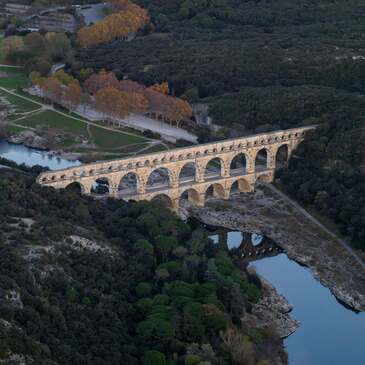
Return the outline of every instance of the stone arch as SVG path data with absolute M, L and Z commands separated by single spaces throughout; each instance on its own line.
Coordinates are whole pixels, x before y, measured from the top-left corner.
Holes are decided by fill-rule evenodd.
M 224 176 L 224 162 L 221 158 L 217 157 L 214 157 L 208 161 L 205 165 L 205 169 L 204 176 L 205 180 L 207 180 L 216 179 L 221 177 Z
M 257 151 L 255 159 L 255 170 L 256 172 L 266 170 L 268 167 L 270 155 L 270 151 L 266 148 L 263 148 L 258 151 Z
M 209 185 L 205 192 L 205 200 L 206 200 L 213 197 L 216 198 L 225 199 L 225 191 L 224 187 L 221 184 L 217 183 L 216 183 Z
M 65 186 L 65 189 L 66 191 L 76 193 L 80 195 L 85 194 L 86 192 L 85 186 L 80 182 L 72 182 Z
M 105 195 L 109 194 L 111 189 L 111 185 L 109 180 L 106 176 L 102 176 L 97 178 L 93 181 L 93 183 L 91 189 L 91 193 L 93 193 L 99 195 Z
M 233 194 L 244 192 L 249 192 L 252 190 L 250 185 L 248 181 L 245 179 L 241 178 L 233 182 L 230 188 L 230 196 Z
M 160 167 L 153 170 L 149 175 L 146 185 L 146 190 L 164 189 L 169 187 L 172 186 L 173 179 L 171 170 L 168 169 L 164 167 Z
M 151 200 L 151 202 L 157 205 L 165 207 L 171 209 L 175 208 L 174 207 L 172 199 L 167 195 L 165 194 L 156 194 Z
M 196 190 L 192 188 L 186 190 L 180 195 L 179 200 L 179 205 L 181 205 L 181 202 L 184 201 L 188 201 L 195 204 L 196 205 L 201 205 L 201 197 L 197 190 Z
M 180 170 L 179 175 L 179 184 L 182 185 L 194 182 L 195 180 L 196 182 L 196 170 L 197 172 L 196 164 L 193 162 L 189 162 L 185 164 L 184 164 Z
M 232 176 L 243 175 L 247 173 L 247 163 L 249 158 L 243 153 L 238 153 L 238 154 L 234 156 L 230 164 L 230 176 Z
M 121 178 L 118 185 L 118 192 L 123 195 L 136 195 L 138 192 L 140 185 L 140 178 L 138 174 L 134 172 L 129 172 L 124 175 Z
M 275 163 L 277 168 L 280 168 L 285 167 L 289 159 L 289 148 L 288 144 L 284 144 L 280 146 L 276 152 L 275 159 L 276 162 Z

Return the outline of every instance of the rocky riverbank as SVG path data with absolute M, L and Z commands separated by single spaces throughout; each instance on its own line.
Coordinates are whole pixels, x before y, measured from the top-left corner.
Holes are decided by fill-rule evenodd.
M 251 314 L 246 314 L 244 318 L 242 318 L 243 322 L 257 328 L 271 328 L 282 338 L 286 338 L 292 334 L 299 328 L 300 324 L 297 320 L 293 319 L 290 314 L 293 308 L 288 302 L 285 297 L 278 293 L 274 287 L 267 281 L 264 278 L 260 277 L 262 284 L 262 294 L 258 302 L 253 305 L 252 312 Z
M 41 151 L 47 151 L 48 154 L 65 160 L 72 161 L 80 160 L 83 154 L 77 153 L 66 152 L 62 150 L 52 150 L 50 147 L 50 141 L 46 138 L 38 135 L 32 131 L 27 130 L 4 138 L 7 142 L 14 144 L 21 145 Z
M 35 132 L 28 130 L 12 135 L 7 138 L 8 142 L 11 143 L 18 144 L 22 144 L 26 146 L 27 147 L 33 148 L 41 150 L 46 150 L 48 149 L 49 141 L 45 138 L 38 135 Z
M 314 276 L 325 286 L 342 302 L 357 311 L 365 311 L 365 271 L 347 250 L 321 229 L 280 197 L 270 190 L 264 187 L 253 194 L 241 194 L 228 201 L 211 200 L 204 208 L 197 208 L 193 206 L 186 207 L 186 214 L 196 217 L 205 224 L 246 232 L 259 233 L 272 239 L 285 250 L 288 257 L 310 268 Z

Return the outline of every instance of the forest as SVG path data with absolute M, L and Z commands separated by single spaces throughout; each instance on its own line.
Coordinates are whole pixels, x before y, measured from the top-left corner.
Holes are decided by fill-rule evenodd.
M 48 365 L 114 365 L 118 364 L 169 365 L 234 365 L 265 365 L 272 355 L 272 343 L 281 343 L 272 331 L 247 327 L 241 320 L 260 296 L 261 281 L 252 274 L 229 253 L 209 239 L 205 230 L 182 222 L 168 210 L 150 203 L 129 203 L 113 200 L 103 202 L 80 196 L 76 190 L 55 191 L 51 188 L 42 188 L 34 182 L 40 167 L 27 168 L 1 159 L 0 163 L 12 166 L 11 170 L 0 170 L 0 362 L 12 360 L 16 354 L 27 364 Z

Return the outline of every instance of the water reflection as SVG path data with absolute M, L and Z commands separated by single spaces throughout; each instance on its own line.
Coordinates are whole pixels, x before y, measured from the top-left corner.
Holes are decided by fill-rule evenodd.
M 364 364 L 365 360 L 364 336 L 365 324 L 365 313 L 356 313 L 341 305 L 326 287 L 322 286 L 313 276 L 310 270 L 288 259 L 286 255 L 280 255 L 275 257 L 265 258 L 254 263 L 257 272 L 271 282 L 279 292 L 284 295 L 293 306 L 292 316 L 301 322 L 301 327 L 284 341 L 288 352 L 290 365 L 328 365 Z
M 232 231 L 220 228 L 216 229 L 211 227 L 207 229 L 212 233 L 209 237 L 217 244 L 219 244 L 222 248 L 230 250 L 237 250 L 236 254 L 246 261 L 251 261 L 259 259 L 263 257 L 272 257 L 284 251 L 281 248 L 271 240 L 257 233 L 245 233 L 238 231 Z
M 276 249 L 277 245 L 265 237 L 258 235 L 220 229 L 210 230 L 213 234 L 209 236 L 218 244 L 225 246 L 229 249 L 237 249 L 244 254 L 243 259 L 251 261 L 250 265 L 254 266 L 257 272 L 264 278 L 272 283 L 279 293 L 283 294 L 294 308 L 291 315 L 301 323 L 301 327 L 284 341 L 289 357 L 289 365 L 330 365 L 363 364 L 365 360 L 365 352 L 363 336 L 365 328 L 365 313 L 357 313 L 340 304 L 327 288 L 321 285 L 313 276 L 310 270 L 289 259 L 282 251 Z M 272 244 L 273 251 L 269 253 L 249 256 L 250 253 L 263 249 L 264 245 Z
M 74 166 L 80 165 L 80 161 L 69 161 L 52 155 L 45 151 L 41 151 L 31 148 L 26 147 L 22 145 L 11 144 L 3 140 L 0 140 L 0 157 L 2 157 L 13 161 L 19 164 L 23 163 L 29 166 L 38 165 L 45 167 L 48 167 L 52 170 L 62 169 Z

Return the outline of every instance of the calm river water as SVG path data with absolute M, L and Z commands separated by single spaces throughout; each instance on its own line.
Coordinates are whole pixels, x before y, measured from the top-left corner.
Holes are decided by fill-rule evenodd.
M 293 334 L 285 340 L 285 345 L 288 352 L 290 365 L 334 365 L 365 364 L 365 348 L 364 344 L 365 324 L 365 313 L 357 314 L 341 305 L 331 293 L 315 279 L 309 270 L 290 260 L 282 253 L 276 256 L 259 259 L 251 263 L 259 274 L 272 283 L 279 292 L 284 295 L 294 307 L 292 316 L 301 322 L 300 328 Z M 4 141 L 0 141 L 0 156 L 14 161 L 18 163 L 24 163 L 30 166 L 36 164 L 48 167 L 53 170 L 78 165 L 78 161 L 72 162 L 52 156 L 47 153 L 22 146 L 10 144 Z M 229 248 L 237 247 L 241 244 L 244 234 L 240 232 L 227 232 L 227 241 Z M 254 245 L 260 244 L 262 237 L 254 234 L 252 241 Z M 214 240 L 219 236 L 212 236 Z
M 279 293 L 283 294 L 294 308 L 291 313 L 292 317 L 300 321 L 301 327 L 284 341 L 289 357 L 289 365 L 336 365 L 365 364 L 365 348 L 364 344 L 365 324 L 365 313 L 356 313 L 342 306 L 326 287 L 322 286 L 313 276 L 310 270 L 289 259 L 285 254 L 281 253 L 273 257 L 262 258 L 251 263 L 259 274 L 272 283 Z M 227 236 L 228 248 L 239 247 L 245 233 L 228 231 Z M 261 242 L 255 234 L 252 241 L 254 245 Z M 217 241 L 217 235 L 210 237 Z
M 67 168 L 73 166 L 79 165 L 81 163 L 78 161 L 69 161 L 52 155 L 45 151 L 42 151 L 26 147 L 22 145 L 11 144 L 3 140 L 0 140 L 0 157 L 2 157 L 14 161 L 19 164 L 23 163 L 29 166 L 38 165 L 48 167 L 52 170 Z

